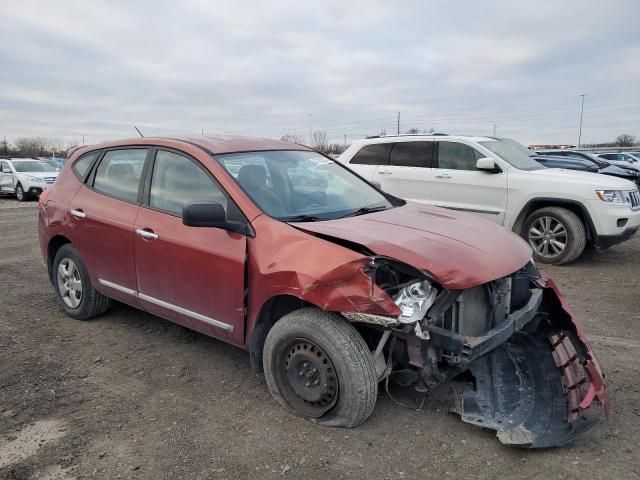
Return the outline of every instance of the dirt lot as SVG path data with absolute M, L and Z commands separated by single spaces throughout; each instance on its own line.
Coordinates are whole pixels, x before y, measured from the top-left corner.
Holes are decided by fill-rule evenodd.
M 502 447 L 492 432 L 462 423 L 439 398 L 429 401 L 421 412 L 404 409 L 381 395 L 371 420 L 355 430 L 322 428 L 286 414 L 271 398 L 263 378 L 250 373 L 246 352 L 117 303 L 105 316 L 90 322 L 78 322 L 67 317 L 56 303 L 36 241 L 36 203 L 20 204 L 10 199 L 0 199 L 0 479 L 138 478 L 143 479 L 276 478 L 509 478 L 640 478 L 640 256 L 640 238 L 583 259 L 571 266 L 546 269 L 556 278 L 592 340 L 607 376 L 612 405 L 611 418 L 582 437 L 575 445 L 562 449 L 531 451 Z

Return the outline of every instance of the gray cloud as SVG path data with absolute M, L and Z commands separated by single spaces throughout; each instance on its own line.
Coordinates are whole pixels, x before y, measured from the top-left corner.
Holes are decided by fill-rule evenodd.
M 353 138 L 395 129 L 395 112 L 402 111 L 402 129 L 414 127 L 459 133 L 489 134 L 497 123 L 498 133 L 526 142 L 576 142 L 580 93 L 586 94 L 583 140 L 604 141 L 624 132 L 640 136 L 640 31 L 637 27 L 640 5 L 636 0 L 621 1 L 513 2 L 490 0 L 482 2 L 399 2 L 329 1 L 314 5 L 291 1 L 252 2 L 191 0 L 187 1 L 40 2 L 29 0 L 5 0 L 0 6 L 3 25 L 0 34 L 0 134 L 11 138 L 34 135 L 79 139 L 83 134 L 91 142 L 134 135 L 134 123 L 147 134 L 213 132 L 279 136 L 285 133 L 308 135 L 310 119 L 314 128 L 326 130 L 332 139 Z

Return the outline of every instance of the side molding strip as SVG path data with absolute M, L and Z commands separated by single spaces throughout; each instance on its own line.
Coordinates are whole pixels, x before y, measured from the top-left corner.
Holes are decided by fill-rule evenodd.
M 229 332 L 233 332 L 233 326 L 192 311 L 155 298 L 125 287 L 99 278 L 99 283 L 113 289 L 136 297 L 140 299 L 154 304 L 192 318 Z

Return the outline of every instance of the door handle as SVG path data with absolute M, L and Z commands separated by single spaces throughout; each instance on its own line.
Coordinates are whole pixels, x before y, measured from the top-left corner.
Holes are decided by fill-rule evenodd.
M 448 174 L 439 174 L 434 176 L 436 177 L 434 178 L 439 178 L 448 179 L 452 178 L 452 176 Z
M 76 217 L 76 218 L 83 219 L 87 216 L 86 213 L 84 213 L 82 209 L 72 209 L 71 211 L 70 209 L 70 214 Z
M 381 175 L 390 175 L 393 173 L 390 171 L 378 171 L 377 173 Z
M 152 231 L 148 229 L 136 229 L 136 234 L 148 240 L 154 240 L 159 238 L 159 236 Z

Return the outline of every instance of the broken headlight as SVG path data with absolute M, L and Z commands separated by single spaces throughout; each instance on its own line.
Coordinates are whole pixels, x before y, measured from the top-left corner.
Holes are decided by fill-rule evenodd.
M 393 297 L 393 299 L 403 313 L 398 317 L 398 321 L 402 323 L 413 323 L 422 319 L 426 314 L 428 310 L 433 304 L 437 294 L 437 290 L 433 286 L 427 279 L 410 283 L 399 290 Z

